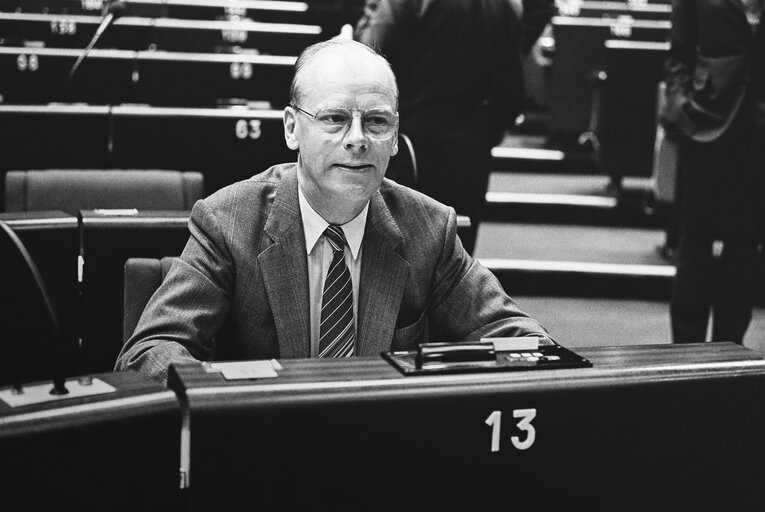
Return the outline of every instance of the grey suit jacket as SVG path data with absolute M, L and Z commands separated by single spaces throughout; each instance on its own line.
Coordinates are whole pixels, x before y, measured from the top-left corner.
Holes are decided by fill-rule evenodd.
M 310 321 L 306 247 L 298 201 L 296 164 L 282 164 L 244 181 L 224 188 L 194 205 L 189 224 L 191 236 L 182 254 L 148 304 L 132 337 L 125 343 L 115 369 L 135 368 L 164 383 L 169 363 L 190 360 L 219 360 L 310 357 Z M 457 224 L 454 210 L 408 188 L 386 179 L 371 200 L 364 239 L 357 319 L 357 355 L 375 355 L 388 350 L 412 349 L 429 338 L 439 341 L 477 339 L 481 337 L 538 335 L 549 341 L 545 328 L 522 312 L 505 293 L 494 275 L 465 252 L 456 234 Z

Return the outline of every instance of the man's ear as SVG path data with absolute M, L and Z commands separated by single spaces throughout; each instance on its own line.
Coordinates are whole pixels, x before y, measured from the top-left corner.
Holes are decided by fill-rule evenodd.
M 292 107 L 288 106 L 284 110 L 283 116 L 284 132 L 286 144 L 292 150 L 299 150 L 299 143 L 296 134 L 296 112 Z
M 399 149 L 398 143 L 399 139 L 398 130 L 397 130 L 393 137 L 392 141 L 391 156 L 395 156 L 398 153 Z

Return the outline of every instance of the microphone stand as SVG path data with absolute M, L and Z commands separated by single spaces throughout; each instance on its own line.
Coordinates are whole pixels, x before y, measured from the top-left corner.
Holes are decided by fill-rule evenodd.
M 107 28 L 118 18 L 124 15 L 127 11 L 126 3 L 122 1 L 116 1 L 107 5 L 104 10 L 104 16 L 94 35 L 82 53 L 75 62 L 68 75 L 68 84 L 71 84 L 75 73 L 84 59 L 85 59 Z

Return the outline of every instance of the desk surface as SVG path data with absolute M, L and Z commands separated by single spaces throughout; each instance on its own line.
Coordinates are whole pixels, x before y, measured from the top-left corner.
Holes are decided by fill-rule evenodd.
M 765 359 L 759 353 L 732 343 L 703 343 L 580 348 L 575 352 L 593 362 L 593 367 L 587 368 L 498 373 L 494 372 L 435 376 L 405 377 L 381 358 L 357 358 L 341 360 L 300 359 L 278 361 L 284 368 L 276 379 L 226 381 L 219 372 L 205 372 L 202 365 L 179 365 L 176 369 L 191 400 L 197 399 L 211 407 L 229 407 L 262 399 L 269 401 L 277 394 L 281 400 L 303 400 L 307 395 L 347 400 L 349 394 L 357 392 L 360 397 L 378 391 L 411 395 L 425 394 L 429 396 L 441 389 L 448 393 L 471 393 L 479 389 L 491 389 L 517 392 L 565 386 L 569 389 L 596 386 L 620 386 L 650 382 L 698 380 L 749 375 L 765 375 Z M 220 395 L 226 395 L 226 401 L 219 400 Z
M 131 371 L 97 374 L 90 376 L 99 379 L 114 387 L 116 391 L 103 394 L 73 398 L 64 398 L 55 401 L 13 408 L 0 400 L 0 440 L 28 434 L 33 431 L 37 434 L 64 430 L 86 425 L 90 426 L 102 422 L 111 422 L 134 418 L 149 414 L 166 413 L 172 415 L 178 408 L 177 400 L 173 392 Z

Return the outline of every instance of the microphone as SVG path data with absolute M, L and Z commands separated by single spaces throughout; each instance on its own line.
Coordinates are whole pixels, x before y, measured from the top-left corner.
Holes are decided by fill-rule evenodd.
M 71 84 L 74 75 L 81 63 L 87 56 L 103 33 L 116 19 L 126 14 L 127 10 L 127 4 L 123 1 L 115 1 L 105 6 L 102 20 L 93 37 L 82 53 L 78 58 L 72 67 L 68 75 L 68 83 Z

